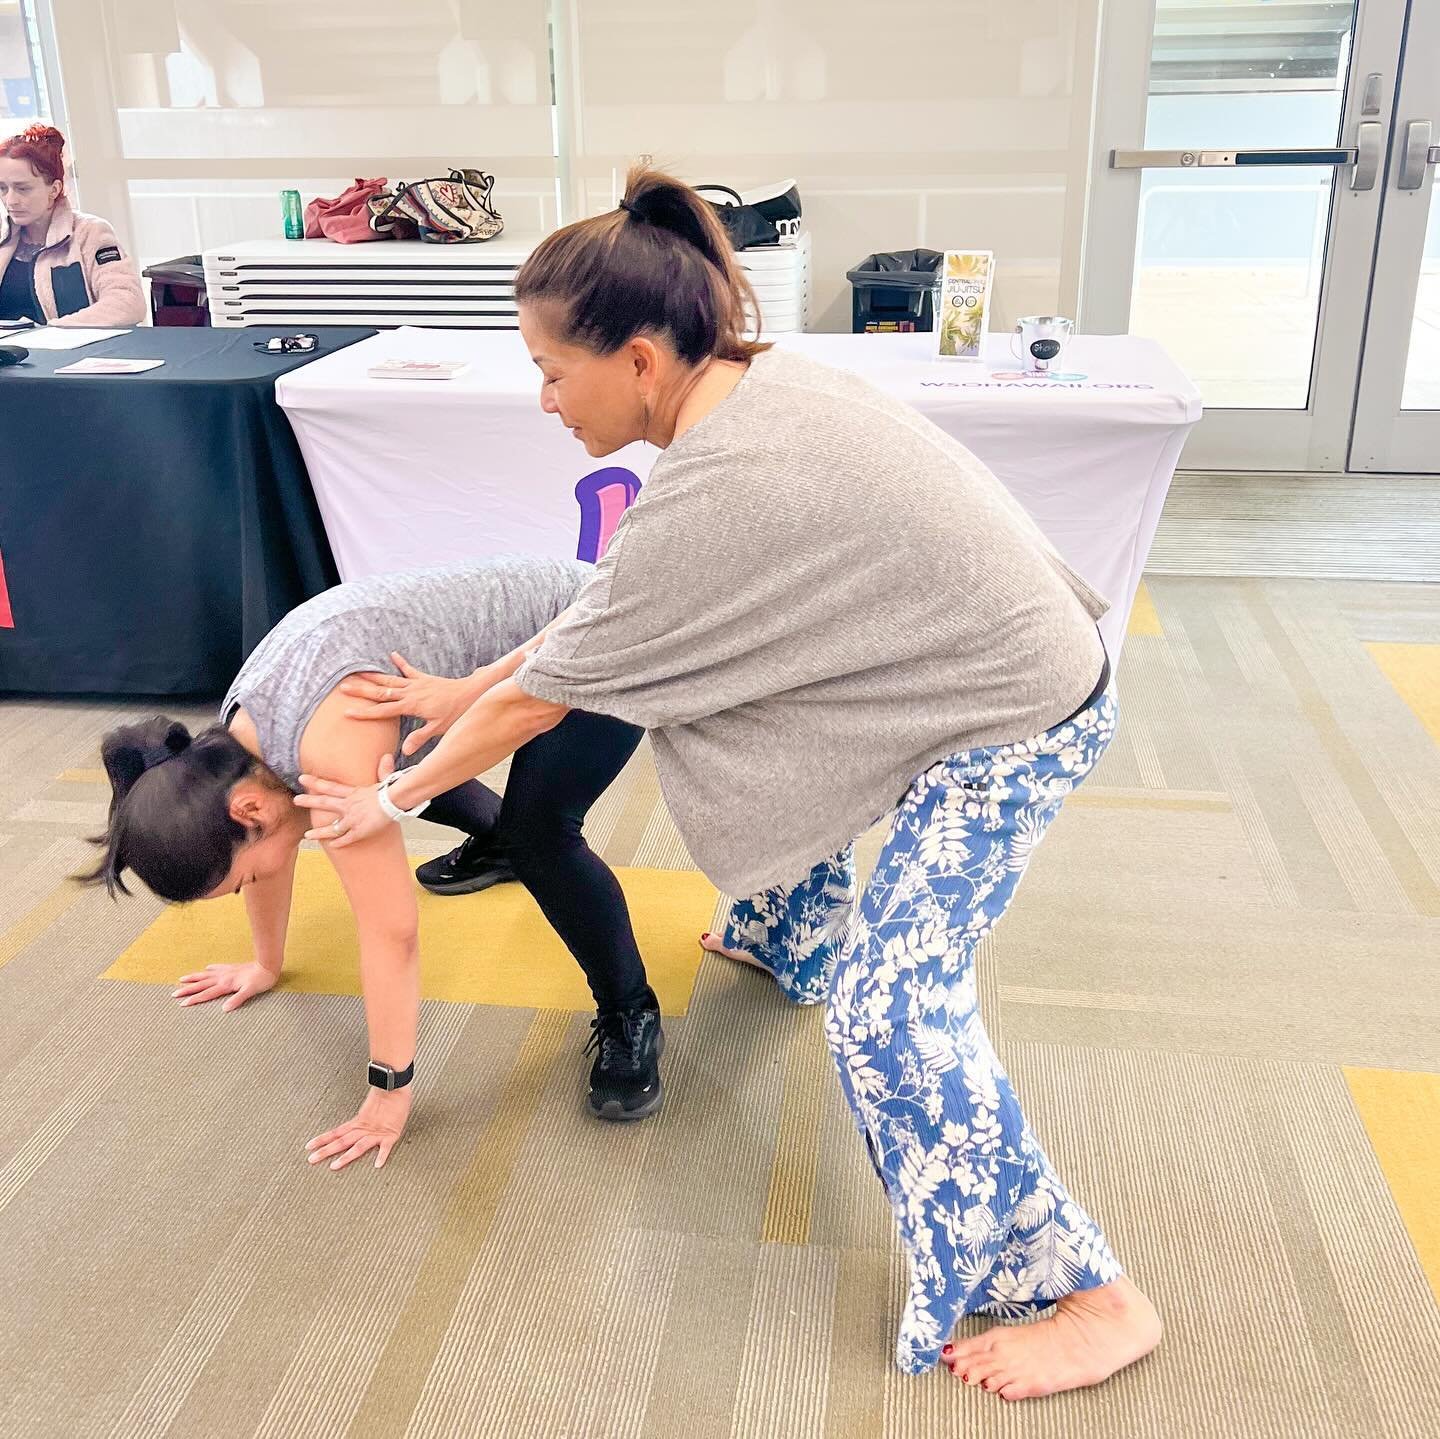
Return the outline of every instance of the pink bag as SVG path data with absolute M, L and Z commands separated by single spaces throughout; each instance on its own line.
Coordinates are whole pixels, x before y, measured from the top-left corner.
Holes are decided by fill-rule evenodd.
M 354 243 L 384 239 L 386 235 L 375 232 L 370 226 L 368 202 L 370 198 L 387 190 L 386 178 L 366 179 L 358 178 L 340 195 L 332 199 L 316 198 L 307 205 L 304 214 L 304 233 L 306 239 L 326 238 L 339 243 Z

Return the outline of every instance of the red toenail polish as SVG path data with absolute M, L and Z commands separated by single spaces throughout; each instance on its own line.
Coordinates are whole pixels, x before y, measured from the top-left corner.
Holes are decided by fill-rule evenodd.
M 701 935 L 702 942 L 710 938 L 709 931 Z
M 948 1344 L 942 1349 L 942 1355 L 949 1356 L 953 1354 L 953 1346 Z

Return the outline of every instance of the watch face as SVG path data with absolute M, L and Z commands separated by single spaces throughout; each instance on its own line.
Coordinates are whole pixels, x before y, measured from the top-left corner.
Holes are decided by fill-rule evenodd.
M 373 1086 L 387 1089 L 392 1088 L 394 1072 L 386 1066 L 371 1061 L 368 1067 L 369 1081 Z

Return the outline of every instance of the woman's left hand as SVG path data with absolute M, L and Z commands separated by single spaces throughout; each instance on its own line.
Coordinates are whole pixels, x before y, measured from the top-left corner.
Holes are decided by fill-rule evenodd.
M 485 667 L 464 679 L 435 676 L 414 668 L 397 652 L 390 657 L 400 673 L 398 677 L 379 672 L 364 672 L 352 675 L 340 684 L 340 692 L 364 703 L 345 709 L 346 717 L 367 720 L 387 720 L 405 716 L 422 719 L 425 723 L 406 737 L 401 750 L 406 755 L 416 754 L 426 743 L 446 733 L 480 694 L 494 682 L 495 666 Z
M 353 1120 L 315 1137 L 307 1144 L 308 1160 L 311 1165 L 330 1159 L 330 1170 L 339 1170 L 373 1150 L 378 1150 L 375 1167 L 382 1167 L 403 1133 L 411 1106 L 411 1088 L 406 1088 L 388 1092 L 373 1088 Z
M 319 841 L 330 847 L 339 848 L 368 838 L 380 832 L 392 822 L 379 807 L 376 785 L 357 787 L 302 774 L 300 780 L 306 792 L 295 796 L 294 803 L 311 811 L 313 828 L 306 832 L 305 838 Z

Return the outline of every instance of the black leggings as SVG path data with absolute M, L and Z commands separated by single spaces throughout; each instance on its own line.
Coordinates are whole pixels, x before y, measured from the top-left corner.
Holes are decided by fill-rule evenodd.
M 558 726 L 521 747 L 513 757 L 503 799 L 474 779 L 433 799 L 424 817 L 472 835 L 494 836 L 547 919 L 582 967 L 598 1008 L 606 1010 L 656 1003 L 636 943 L 624 895 L 612 871 L 587 845 L 581 832 L 585 816 L 634 752 L 644 732 L 613 718 L 573 710 Z

